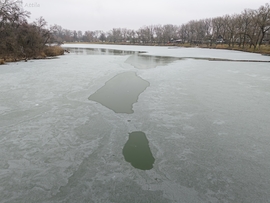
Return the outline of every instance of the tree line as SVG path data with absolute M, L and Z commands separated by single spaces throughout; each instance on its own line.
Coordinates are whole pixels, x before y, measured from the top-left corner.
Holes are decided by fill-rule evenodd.
M 268 3 L 256 9 L 246 9 L 239 14 L 227 15 L 220 17 L 197 20 L 193 20 L 181 25 L 174 25 L 170 24 L 162 25 L 152 25 L 144 26 L 136 30 L 124 28 L 114 28 L 107 32 L 99 30 L 93 31 L 80 31 L 64 29 L 59 25 L 54 25 L 49 27 L 43 16 L 30 24 L 27 20 L 30 14 L 28 11 L 24 11 L 18 3 L 11 0 L 6 0 L 4 4 L 0 6 L 0 58 L 31 58 L 44 55 L 55 55 L 59 54 L 49 49 L 47 45 L 53 43 L 61 44 L 67 42 L 114 43 L 159 45 L 171 43 L 205 44 L 210 45 L 220 43 L 225 43 L 232 47 L 236 46 L 243 47 L 247 46 L 255 48 L 259 47 L 263 44 L 269 44 L 270 36 L 270 7 Z M 59 51 L 63 54 L 63 49 Z
M 236 45 L 240 47 L 248 46 L 255 48 L 263 44 L 269 44 L 270 34 L 270 8 L 268 3 L 255 10 L 251 9 L 245 9 L 241 14 L 227 15 L 220 17 L 197 20 L 193 20 L 179 26 L 170 24 L 162 25 L 156 25 L 144 26 L 136 30 L 124 28 L 114 28 L 107 32 L 99 30 L 93 31 L 86 31 L 83 33 L 80 31 L 63 29 L 60 25 L 54 25 L 55 30 L 54 31 L 55 38 L 59 43 L 68 42 L 89 42 L 94 43 L 98 42 L 115 43 L 146 44 L 153 44 L 180 43 L 200 44 L 225 43 L 232 47 Z
M 39 57 L 44 57 L 47 55 L 56 55 L 64 53 L 62 50 L 58 49 L 59 53 L 53 53 L 52 50 L 47 47 L 47 44 L 54 41 L 53 36 L 53 27 L 48 28 L 47 23 L 43 17 L 41 17 L 32 23 L 28 23 L 27 18 L 29 18 L 30 13 L 28 11 L 24 11 L 19 3 L 11 0 L 7 0 L 0 4 L 0 58 L 10 60 L 15 60 Z

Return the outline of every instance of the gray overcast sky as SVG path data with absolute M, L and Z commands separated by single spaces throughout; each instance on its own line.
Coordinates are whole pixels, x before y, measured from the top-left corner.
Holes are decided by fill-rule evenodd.
M 24 9 L 31 12 L 31 17 L 30 21 L 34 20 L 42 15 L 49 25 L 57 24 L 66 29 L 86 31 L 87 30 L 99 30 L 108 31 L 114 28 L 123 28 L 134 29 L 136 30 L 145 25 L 168 24 L 180 25 L 191 20 L 197 20 L 206 18 L 222 16 L 226 14 L 230 14 L 241 13 L 245 8 L 256 9 L 268 2 L 269 4 L 269 0 L 186 0 L 87 0 L 23 0 L 23 5 Z

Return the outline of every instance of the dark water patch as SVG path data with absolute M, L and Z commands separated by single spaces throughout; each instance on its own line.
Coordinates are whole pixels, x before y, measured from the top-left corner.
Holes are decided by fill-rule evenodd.
M 133 54 L 135 55 L 131 55 L 125 62 L 139 69 L 146 69 L 155 68 L 158 66 L 164 66 L 169 64 L 180 59 L 180 58 L 175 57 L 159 56 L 143 55 L 137 54 Z
M 128 162 L 135 168 L 143 170 L 149 170 L 153 168 L 153 165 L 155 161 L 155 159 L 152 154 L 151 150 L 149 146 L 149 142 L 146 136 L 143 132 L 138 131 L 136 132 L 129 133 L 129 138 L 124 147 L 122 152 L 126 161 Z
M 105 85 L 98 90 L 87 99 L 95 101 L 112 110 L 117 113 L 125 113 L 129 114 L 133 113 L 132 107 L 134 103 L 136 103 L 140 94 L 150 85 L 150 83 L 137 76 L 135 72 L 126 72 L 119 74 L 114 77 L 108 81 Z

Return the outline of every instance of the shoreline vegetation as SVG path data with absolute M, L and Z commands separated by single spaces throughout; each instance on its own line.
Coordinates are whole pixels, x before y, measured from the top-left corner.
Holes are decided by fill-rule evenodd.
M 233 50 L 256 53 L 266 55 L 270 55 L 270 6 L 267 2 L 265 5 L 261 6 L 257 9 L 246 9 L 239 14 L 227 15 L 211 18 L 190 21 L 181 25 L 174 25 L 170 24 L 160 25 L 148 25 L 140 27 L 138 30 L 123 28 L 114 28 L 108 32 L 104 32 L 100 30 L 81 32 L 83 31 L 73 31 L 64 29 L 60 26 L 57 26 L 57 41 L 64 43 L 79 43 L 102 44 L 133 45 L 167 46 L 192 47 L 196 47 L 214 49 L 222 49 Z
M 62 43 L 82 43 L 105 44 L 130 45 L 167 46 L 192 47 L 196 47 L 214 49 L 222 49 L 233 50 L 256 53 L 266 55 L 270 55 L 270 6 L 268 2 L 265 5 L 261 6 L 257 9 L 246 9 L 239 14 L 227 15 L 211 18 L 196 20 L 192 20 L 186 23 L 179 25 L 166 24 L 164 25 L 148 25 L 140 27 L 138 30 L 123 28 L 114 28 L 108 32 L 104 32 L 100 30 L 81 32 L 83 31 L 73 31 L 64 29 L 60 26 L 57 26 L 57 40 Z
M 27 56 L 16 56 L 16 57 L 11 55 L 7 56 L 0 56 L 0 65 L 7 64 L 5 63 L 12 62 L 16 62 L 23 61 L 27 62 L 29 60 L 48 59 L 52 59 L 56 57 L 57 56 L 64 55 L 65 50 L 60 46 L 46 46 L 42 52 L 38 54 L 34 54 L 36 55 L 25 57 Z
M 48 27 L 47 23 L 43 17 L 38 18 L 32 23 L 28 23 L 27 19 L 29 18 L 31 12 L 25 11 L 20 5 L 20 1 L 6 0 L 1 2 L 0 3 L 0 65 L 7 62 L 26 61 L 33 59 L 40 59 L 53 58 L 60 55 L 64 55 L 64 50 L 59 43 L 53 43 L 56 41 L 54 35 L 55 27 L 53 26 Z M 53 44 L 57 44 L 59 45 L 49 46 Z
M 245 9 L 241 14 L 227 15 L 219 17 L 197 20 L 192 20 L 187 23 L 180 25 L 174 25 L 170 24 L 162 25 L 154 25 L 144 26 L 136 30 L 124 28 L 114 28 L 107 32 L 99 30 L 85 32 L 65 29 L 58 25 L 49 26 L 42 16 L 32 23 L 28 23 L 27 19 L 29 18 L 30 12 L 26 11 L 19 5 L 18 1 L 6 0 L 0 6 L 0 65 L 9 62 L 34 59 L 44 59 L 63 55 L 65 51 L 60 44 L 102 44 L 125 45 L 157 46 L 192 47 L 215 49 L 222 49 L 249 52 L 270 56 L 270 5 L 267 3 L 257 9 Z M 57 44 L 54 46 L 47 46 L 52 44 Z

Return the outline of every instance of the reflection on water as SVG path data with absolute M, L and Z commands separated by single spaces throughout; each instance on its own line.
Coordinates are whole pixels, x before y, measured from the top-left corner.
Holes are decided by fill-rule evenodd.
M 138 132 L 133 132 L 129 134 L 129 138 L 125 145 L 123 149 L 123 154 L 126 161 L 130 163 L 135 168 L 143 170 L 149 170 L 153 168 L 153 165 L 155 161 L 155 159 L 153 156 L 149 146 L 149 142 L 144 132 L 136 131 Z
M 158 66 L 165 66 L 169 64 L 178 60 L 189 59 L 197 60 L 218 61 L 224 61 L 231 62 L 229 61 L 238 62 L 270 62 L 270 61 L 252 60 L 240 59 L 242 60 L 232 59 L 215 58 L 205 57 L 194 57 L 182 56 L 184 57 L 159 56 L 145 55 L 146 52 L 139 51 L 135 51 L 119 50 L 115 49 L 95 48 L 67 48 L 71 53 L 87 55 L 130 55 L 130 57 L 124 62 L 133 66 L 138 69 L 148 69 L 155 68 Z
M 164 66 L 178 60 L 188 59 L 201 60 L 213 61 L 234 62 L 260 62 L 269 63 L 270 61 L 264 60 L 241 59 L 216 58 L 207 57 L 183 56 L 176 57 L 168 56 L 160 56 L 146 55 L 144 54 L 148 52 L 140 51 L 130 51 L 113 49 L 95 48 L 68 48 L 67 46 L 67 50 L 72 53 L 78 54 L 91 55 L 131 55 L 125 62 L 139 69 L 147 69 L 154 68 L 158 66 Z
M 125 62 L 139 69 L 147 69 L 154 68 L 158 66 L 164 66 L 175 61 L 180 60 L 182 58 L 163 56 L 156 56 L 144 55 L 142 54 L 146 52 L 138 51 L 134 51 L 118 50 L 114 49 L 94 48 L 68 48 L 68 49 L 71 53 L 89 55 L 131 55 Z
M 137 53 L 139 52 L 131 51 L 119 50 L 113 49 L 95 48 L 67 48 L 69 52 L 77 54 L 92 55 L 132 55 Z
M 132 106 L 137 101 L 139 96 L 150 84 L 149 82 L 144 80 L 136 75 L 136 73 L 132 72 L 126 72 L 119 74 L 113 78 L 108 81 L 105 85 L 89 97 L 89 100 L 95 101 L 112 110 L 117 113 L 125 113 L 129 114 L 133 113 Z
M 125 62 L 135 67 L 135 68 L 142 69 L 147 69 L 154 68 L 158 66 L 164 66 L 175 61 L 179 60 L 179 58 L 174 57 L 156 56 L 144 55 L 140 55 L 136 54 L 129 57 Z

